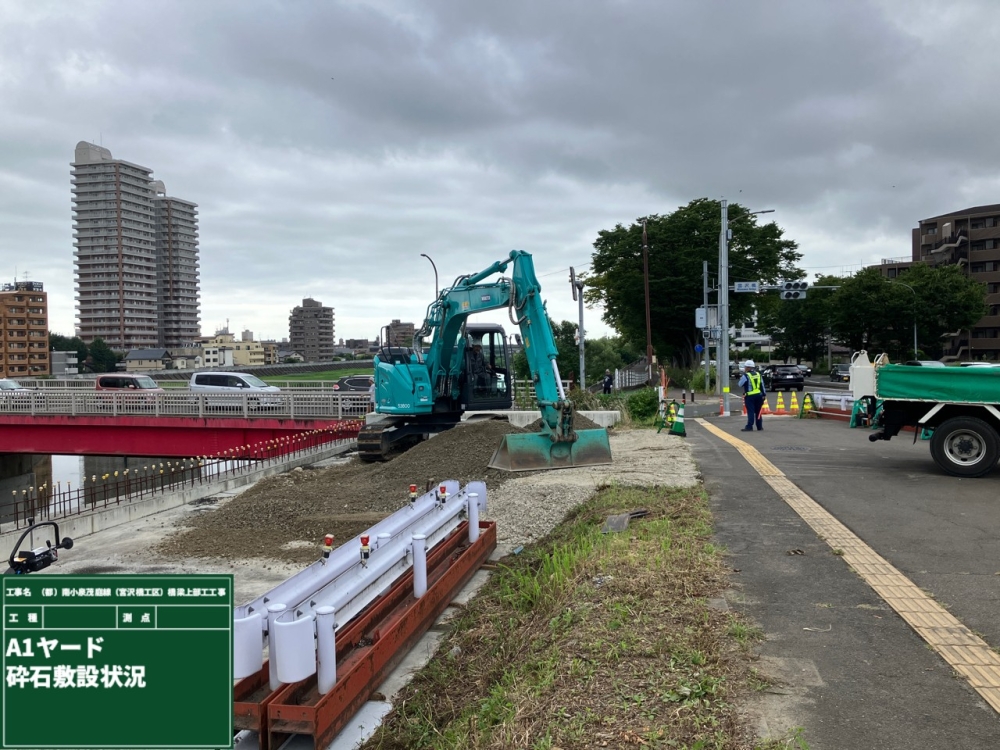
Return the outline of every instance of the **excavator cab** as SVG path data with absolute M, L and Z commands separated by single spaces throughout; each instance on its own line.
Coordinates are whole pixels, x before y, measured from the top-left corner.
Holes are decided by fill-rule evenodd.
M 505 332 L 501 326 L 492 324 L 466 324 L 464 335 L 462 401 L 468 410 L 509 409 L 513 404 L 512 383 L 513 369 Z

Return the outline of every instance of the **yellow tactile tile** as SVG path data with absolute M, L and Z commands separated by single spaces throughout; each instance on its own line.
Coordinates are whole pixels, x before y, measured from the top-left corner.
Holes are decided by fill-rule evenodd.
M 717 437 L 734 446 L 758 473 L 775 491 L 853 570 L 957 672 L 965 677 L 969 683 L 994 710 L 1000 713 L 1000 656 L 952 615 L 799 488 L 754 447 L 701 419 L 695 421 Z

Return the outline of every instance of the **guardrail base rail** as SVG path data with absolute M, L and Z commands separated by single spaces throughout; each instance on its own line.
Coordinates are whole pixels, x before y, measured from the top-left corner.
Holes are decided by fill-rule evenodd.
M 412 569 L 398 579 L 387 591 L 337 633 L 337 681 L 330 693 L 318 695 L 316 675 L 297 683 L 284 685 L 272 693 L 268 688 L 268 663 L 255 675 L 240 680 L 234 688 L 236 729 L 251 729 L 258 734 L 260 750 L 274 750 L 295 733 L 313 736 L 316 748 L 327 746 L 380 685 L 384 678 L 402 659 L 488 558 L 496 546 L 496 522 L 480 521 L 480 539 L 470 545 L 466 520 L 446 540 L 427 552 L 427 592 L 419 599 L 414 598 Z

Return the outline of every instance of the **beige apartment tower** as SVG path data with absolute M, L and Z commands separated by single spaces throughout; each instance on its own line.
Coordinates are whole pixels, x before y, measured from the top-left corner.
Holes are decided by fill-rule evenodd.
M 151 180 L 152 169 L 112 157 L 110 150 L 81 141 L 76 148 L 72 171 L 78 333 L 87 344 L 99 337 L 116 351 L 179 345 L 199 336 L 197 204 L 167 196 L 162 182 Z
M 294 308 L 291 312 L 289 320 L 289 348 L 299 354 L 308 362 L 331 361 L 334 355 L 334 308 L 324 307 L 320 302 L 310 298 L 305 298 L 301 305 Z

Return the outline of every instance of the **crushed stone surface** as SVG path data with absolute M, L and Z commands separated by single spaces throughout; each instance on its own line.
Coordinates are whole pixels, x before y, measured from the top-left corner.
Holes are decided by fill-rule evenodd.
M 497 521 L 498 543 L 509 548 L 542 538 L 577 505 L 586 501 L 596 489 L 606 485 L 692 486 L 700 477 L 685 439 L 645 429 L 608 431 L 614 463 L 604 466 L 513 474 L 485 468 L 504 434 L 526 432 L 504 421 L 490 420 L 467 424 L 423 442 L 385 464 L 364 464 L 356 459 L 320 469 L 300 469 L 266 479 L 232 497 L 221 496 L 195 506 L 184 506 L 85 537 L 49 571 L 53 573 L 126 572 L 157 573 L 231 573 L 235 575 L 237 602 L 253 599 L 319 557 L 322 535 L 334 532 L 338 543 L 344 543 L 408 502 L 408 485 L 416 482 L 421 491 L 443 479 L 485 480 L 488 488 L 488 518 Z M 580 419 L 577 429 L 592 428 Z

